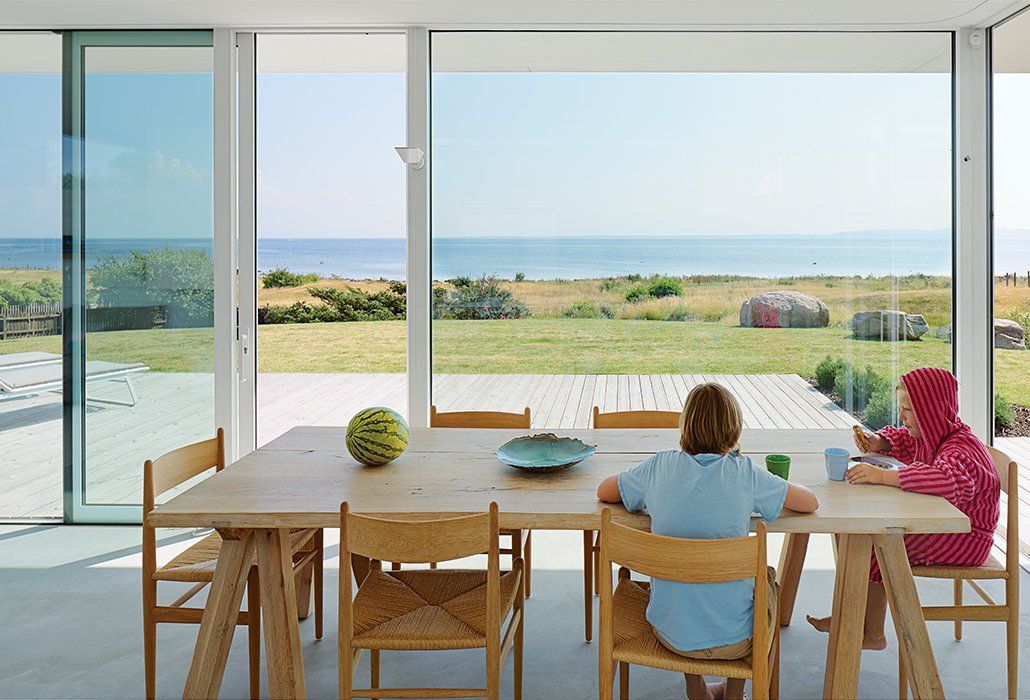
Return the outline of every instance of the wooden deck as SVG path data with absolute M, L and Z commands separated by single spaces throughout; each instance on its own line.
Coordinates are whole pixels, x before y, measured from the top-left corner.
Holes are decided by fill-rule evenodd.
M 482 409 L 518 411 L 531 407 L 534 428 L 588 428 L 593 404 L 606 411 L 641 409 L 678 410 L 692 385 L 715 380 L 730 389 L 741 402 L 747 428 L 797 429 L 846 428 L 856 421 L 797 375 L 494 375 L 435 375 L 434 400 L 441 410 Z M 86 493 L 91 501 L 103 503 L 139 503 L 142 461 L 180 445 L 209 436 L 214 429 L 211 374 L 149 373 L 137 377 L 138 403 L 132 407 L 91 404 L 87 419 L 89 472 Z M 61 396 L 54 393 L 0 401 L 0 519 L 60 518 L 62 505 L 62 463 Z M 268 442 L 295 425 L 343 425 L 358 409 L 372 405 L 385 405 L 407 414 L 406 378 L 399 374 L 262 374 L 259 383 L 258 443 Z M 1030 465 L 1030 439 L 999 439 L 999 445 L 1023 464 Z M 117 381 L 91 386 L 91 395 L 123 398 L 124 385 Z M 1030 505 L 1030 489 L 1020 491 L 1022 499 Z M 1022 530 L 1030 537 L 1030 522 Z

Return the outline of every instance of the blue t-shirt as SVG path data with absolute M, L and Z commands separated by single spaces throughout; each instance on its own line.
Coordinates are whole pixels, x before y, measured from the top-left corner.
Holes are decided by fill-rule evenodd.
M 740 538 L 748 533 L 752 513 L 758 513 L 767 521 L 775 520 L 781 512 L 787 493 L 787 482 L 752 463 L 747 456 L 706 454 L 694 455 L 678 450 L 662 451 L 618 476 L 618 486 L 623 504 L 630 511 L 648 510 L 652 532 L 666 536 L 697 539 Z M 684 583 L 652 579 L 650 600 L 647 610 L 647 620 L 674 647 L 682 651 L 691 651 L 735 643 L 751 637 L 753 628 L 753 580 L 712 583 Z

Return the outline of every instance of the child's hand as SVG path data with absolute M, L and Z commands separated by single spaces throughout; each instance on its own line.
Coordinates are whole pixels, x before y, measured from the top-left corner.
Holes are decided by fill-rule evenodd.
M 845 477 L 848 482 L 854 484 L 882 484 L 884 470 L 877 466 L 866 463 L 859 463 L 847 470 Z
M 886 469 L 870 464 L 860 462 L 849 469 L 846 473 L 846 480 L 852 484 L 881 484 L 899 488 L 901 487 L 897 470 L 890 469 Z
M 887 440 L 881 436 L 875 433 L 867 433 L 857 426 L 854 426 L 854 441 L 857 448 L 863 453 L 878 452 L 883 452 L 888 450 L 890 446 Z

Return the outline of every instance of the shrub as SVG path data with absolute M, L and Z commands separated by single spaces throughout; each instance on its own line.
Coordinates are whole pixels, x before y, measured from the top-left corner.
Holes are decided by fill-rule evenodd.
M 597 307 L 591 302 L 583 300 L 576 303 L 562 310 L 561 315 L 564 318 L 587 319 L 595 319 L 601 317 L 601 313 Z
M 616 316 L 616 311 L 611 305 L 607 304 L 603 304 L 598 307 L 598 312 L 601 317 L 607 319 L 614 319 Z
M 630 282 L 639 282 L 644 278 L 639 274 L 633 273 L 626 276 L 626 280 Z
M 514 278 L 515 282 L 521 282 L 525 281 L 525 274 L 522 272 L 517 272 Z
M 650 281 L 646 289 L 647 295 L 656 298 L 662 298 L 670 296 L 681 296 L 684 290 L 682 282 L 675 278 L 667 276 L 655 276 Z
M 997 394 L 994 397 L 994 417 L 996 430 L 1007 429 L 1013 427 L 1015 420 L 1014 412 L 1011 404 L 1005 398 Z
M 406 301 L 405 297 L 388 290 L 372 293 L 349 287 L 343 289 L 320 287 L 313 287 L 308 291 L 312 296 L 321 300 L 338 312 L 338 321 L 365 321 L 405 319 Z
M 331 322 L 343 320 L 335 308 L 325 305 L 311 305 L 304 301 L 298 301 L 291 305 L 266 305 L 258 309 L 258 324 L 265 324 L 308 323 L 323 322 Z
M 294 273 L 283 267 L 279 267 L 264 275 L 262 279 L 263 288 L 295 287 L 316 282 L 319 280 L 319 275 L 311 273 Z
M 145 252 L 134 251 L 126 258 L 106 258 L 90 271 L 89 278 L 90 287 L 89 300 L 95 307 L 136 308 L 143 306 L 162 306 L 166 308 L 166 327 L 199 327 L 213 325 L 214 285 L 213 259 L 205 250 L 166 247 Z
M 445 281 L 450 284 L 454 287 L 458 289 L 469 287 L 473 282 L 473 278 L 466 276 L 459 276 Z
M 841 398 L 845 410 L 857 413 L 865 410 L 871 396 L 879 390 L 890 391 L 890 382 L 875 372 L 871 366 L 866 366 L 865 370 L 857 370 L 849 363 L 845 362 L 843 367 L 836 372 L 834 390 Z
M 402 296 L 406 296 L 406 282 L 402 281 L 391 281 L 388 285 L 388 289 L 395 294 Z
M 894 409 L 894 393 L 888 388 L 878 388 L 870 397 L 865 410 L 865 422 L 872 430 L 878 430 L 895 422 Z
M 815 373 L 818 389 L 825 391 L 832 391 L 834 388 L 836 376 L 839 370 L 843 368 L 845 363 L 843 359 L 839 358 L 831 358 L 829 355 L 816 366 Z
M 61 302 L 62 298 L 60 285 L 51 278 L 44 278 L 37 282 L 27 282 L 17 285 L 8 280 L 0 280 L 0 307 L 11 305 L 18 306 L 30 304 Z
M 526 305 L 515 298 L 513 293 L 504 287 L 498 277 L 491 275 L 459 284 L 452 280 L 455 289 L 446 293 L 441 310 L 441 317 L 462 320 L 515 319 L 530 316 L 530 311 Z
M 644 300 L 649 296 L 645 287 L 638 284 L 633 286 L 626 292 L 625 297 L 626 301 L 631 302 L 636 302 Z

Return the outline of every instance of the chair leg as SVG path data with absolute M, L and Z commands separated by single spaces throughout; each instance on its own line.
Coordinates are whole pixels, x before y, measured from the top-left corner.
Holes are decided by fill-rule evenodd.
M 531 595 L 532 550 L 532 530 L 527 531 L 523 554 L 524 566 L 523 570 L 524 580 L 524 591 L 525 598 L 529 598 Z
M 954 587 L 954 606 L 962 606 L 963 600 L 963 579 L 956 579 L 953 581 Z M 954 636 L 955 640 L 962 640 L 962 621 L 957 619 L 954 623 Z
M 315 628 L 315 639 L 322 639 L 323 635 L 324 586 L 323 575 L 324 577 L 324 541 L 323 530 L 319 529 L 314 536 L 317 554 L 313 563 L 314 579 L 314 586 Z
M 1007 594 L 1007 603 L 1009 607 L 1009 618 L 1006 622 L 1007 670 L 1007 680 L 1008 698 L 1013 699 L 1018 697 L 1018 673 L 1019 631 L 1018 590 L 1013 594 Z
M 593 601 L 593 575 L 594 571 L 593 560 L 593 531 L 583 531 L 583 561 L 584 583 L 584 603 L 585 637 L 586 642 L 591 642 L 593 627 L 592 621 Z
M 381 663 L 380 650 L 372 649 L 370 652 L 370 687 L 377 690 L 380 686 L 380 675 Z
M 437 563 L 435 562 L 430 562 L 429 565 L 429 569 L 434 570 L 438 569 L 437 568 Z
M 525 611 L 524 602 L 526 585 L 529 581 L 525 577 L 526 567 L 523 571 L 524 576 L 522 580 L 523 588 L 521 594 L 517 594 L 514 606 L 521 615 L 515 634 L 513 649 L 513 700 L 521 700 L 523 688 L 523 655 L 524 643 Z
M 249 682 L 250 698 L 255 699 L 260 698 L 261 680 L 261 638 L 259 577 L 256 567 L 252 567 L 248 576 L 247 591 L 249 670 Z
M 153 700 L 156 696 L 156 637 L 157 625 L 152 619 L 151 606 L 145 604 L 144 611 L 144 628 L 143 632 L 144 642 L 145 688 L 147 700 Z
M 774 632 L 772 663 L 770 671 L 770 683 L 769 696 L 770 700 L 779 700 L 779 690 L 780 642 L 780 634 L 779 625 L 777 625 Z
M 619 700 L 628 700 L 629 696 L 629 663 L 625 662 L 619 662 Z
M 391 570 L 396 571 L 401 570 L 401 564 L 398 562 L 392 562 L 391 565 Z
M 597 532 L 594 538 L 592 547 L 593 551 L 594 586 L 594 595 L 599 596 L 600 594 L 599 582 L 600 572 L 600 532 Z

